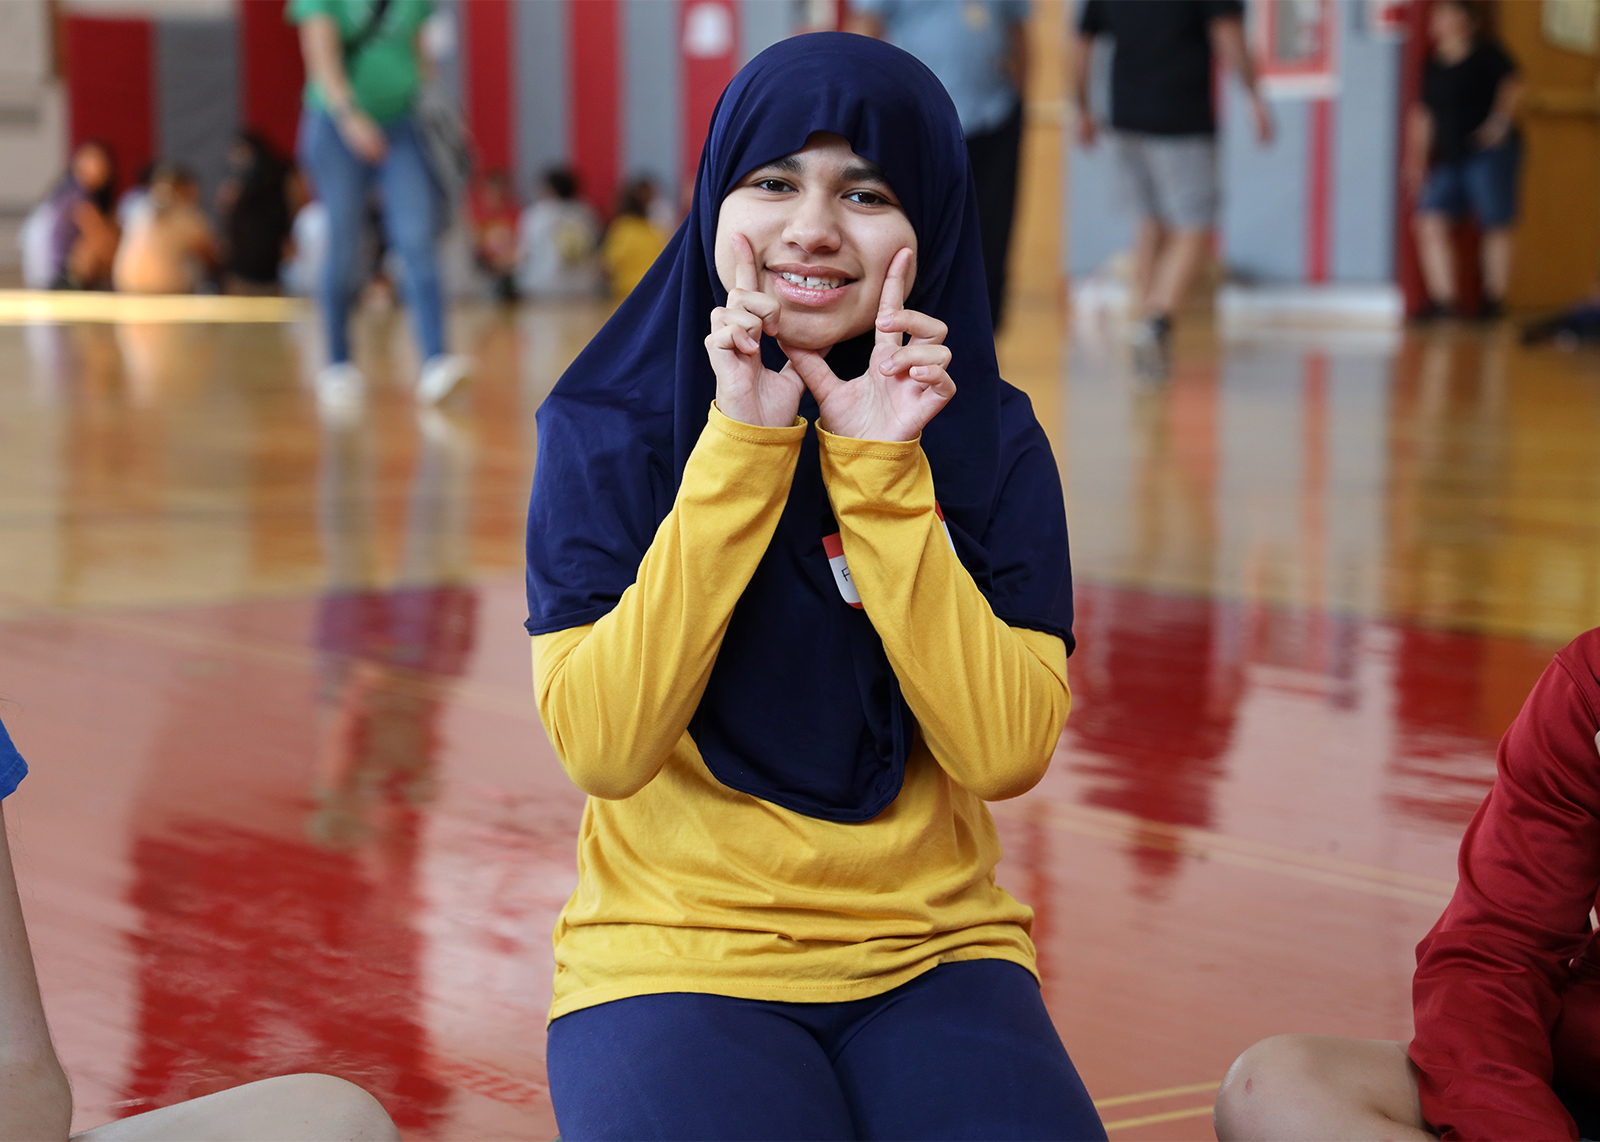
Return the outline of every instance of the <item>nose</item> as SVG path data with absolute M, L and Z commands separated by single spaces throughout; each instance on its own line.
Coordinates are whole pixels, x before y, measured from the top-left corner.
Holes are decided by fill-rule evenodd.
M 838 251 L 841 243 L 841 234 L 835 199 L 832 193 L 808 190 L 798 195 L 784 228 L 782 238 L 788 244 L 810 253 Z

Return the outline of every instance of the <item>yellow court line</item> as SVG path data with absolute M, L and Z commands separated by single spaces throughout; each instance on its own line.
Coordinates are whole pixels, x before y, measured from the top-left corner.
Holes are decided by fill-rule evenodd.
M 281 323 L 294 320 L 305 312 L 305 303 L 300 299 L 276 296 L 192 295 L 131 295 L 101 292 L 0 290 L 0 323 L 96 322 L 167 323 Z
M 1106 1131 L 1125 1129 L 1210 1115 L 1213 1109 L 1210 1105 L 1188 1109 L 1165 1112 L 1102 1123 L 1103 1127 Z
M 1449 901 L 1455 888 L 1452 882 L 1304 852 L 1262 842 L 1249 841 L 1195 828 L 1152 821 L 1129 814 L 1083 806 L 1051 805 L 1047 809 L 1044 821 L 1052 827 L 1083 836 L 1176 853 L 1189 858 L 1283 875 L 1331 886 L 1438 908 Z M 1026 804 L 1003 802 L 989 805 L 995 817 L 1026 820 L 1035 812 Z
M 1215 1091 L 1220 1088 L 1220 1082 L 1214 1081 L 1173 1087 L 1133 1094 L 1100 1099 L 1094 1101 L 1095 1109 L 1103 1109 L 1132 1103 L 1157 1100 L 1181 1095 Z
M 70 620 L 178 649 L 289 669 L 314 670 L 319 656 L 315 650 L 293 647 L 282 647 L 233 636 L 219 636 L 207 631 L 165 627 L 150 621 L 106 615 L 73 615 Z M 430 697 L 477 709 L 537 723 L 538 717 L 530 683 L 527 693 L 464 678 L 446 678 L 424 672 L 397 668 L 385 684 L 391 691 L 417 697 Z

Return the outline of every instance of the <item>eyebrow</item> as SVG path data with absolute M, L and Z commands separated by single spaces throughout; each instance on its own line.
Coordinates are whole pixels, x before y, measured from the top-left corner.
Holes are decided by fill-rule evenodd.
M 888 188 L 890 183 L 880 166 L 867 160 L 860 161 L 843 169 L 838 176 L 841 182 L 872 182 Z M 806 174 L 804 162 L 795 153 L 762 165 L 759 171 L 773 170 L 796 175 Z
M 863 160 L 858 164 L 847 167 L 839 174 L 842 182 L 875 182 L 887 188 L 890 184 L 886 176 L 878 165 L 869 161 Z

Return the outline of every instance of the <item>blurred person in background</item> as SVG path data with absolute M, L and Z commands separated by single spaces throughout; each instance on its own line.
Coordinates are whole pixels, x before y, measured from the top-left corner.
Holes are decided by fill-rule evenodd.
M 192 294 L 213 275 L 219 263 L 217 243 L 210 223 L 199 208 L 200 186 L 191 172 L 178 164 L 162 163 L 153 172 L 148 193 L 129 207 L 124 232 L 113 263 L 113 286 L 120 292 L 147 294 Z
M 1512 258 L 1521 140 L 1513 119 L 1523 86 L 1515 62 L 1491 33 L 1482 6 L 1463 0 L 1436 0 L 1429 11 L 1430 55 L 1424 71 L 1421 100 L 1409 110 L 1404 173 L 1408 192 L 1416 197 L 1415 232 L 1429 302 L 1417 316 L 1423 320 L 1453 317 L 1457 313 L 1456 272 L 1451 235 L 1453 220 L 1470 212 L 1481 227 L 1482 298 L 1477 317 L 1490 321 L 1502 316 Z
M 92 139 L 79 145 L 72 156 L 68 171 L 42 208 L 50 231 L 49 256 L 50 284 L 57 289 L 102 289 L 110 287 L 112 267 L 120 235 L 115 218 L 117 170 L 110 149 L 103 143 Z
M 382 219 L 388 242 L 402 262 L 405 293 L 423 359 L 415 394 L 420 402 L 435 403 L 450 393 L 469 371 L 466 359 L 446 353 L 443 298 L 434 246 L 437 189 L 412 112 L 422 83 L 423 56 L 417 39 L 432 9 L 431 0 L 290 0 L 287 17 L 298 26 L 307 75 L 299 144 L 301 159 L 327 212 L 327 252 L 316 294 L 328 342 L 328 366 L 318 375 L 317 392 L 323 408 L 349 408 L 363 400 L 366 380 L 351 361 L 347 325 L 356 284 L 353 279 L 368 186 L 375 178 L 382 193 Z
M 517 281 L 522 294 L 533 297 L 560 298 L 596 296 L 600 287 L 600 266 L 597 251 L 601 235 L 600 222 L 591 207 L 579 197 L 577 177 L 568 168 L 556 167 L 546 172 L 539 195 L 523 212 L 519 221 Z
M 148 195 L 155 172 L 159 164 L 158 160 L 152 160 L 141 167 L 134 179 L 117 199 L 114 215 L 119 230 L 126 228 L 130 214 Z
M 973 173 L 992 323 L 998 329 L 1004 312 L 1009 244 L 1014 214 L 1022 132 L 1030 0 L 850 0 L 846 30 L 887 40 L 920 59 L 938 78 L 952 97 L 961 121 Z
M 516 274 L 518 252 L 517 231 L 520 205 L 517 201 L 509 176 L 503 172 L 492 172 L 482 177 L 474 187 L 470 199 L 475 264 L 490 278 L 496 299 L 505 302 L 515 302 L 518 297 Z
M 292 169 L 288 181 L 290 207 L 293 219 L 281 276 L 285 291 L 297 296 L 312 296 L 321 278 L 321 268 L 326 257 L 327 234 L 327 215 L 322 203 L 311 197 L 304 175 L 296 169 Z
M 344 1080 L 326 1074 L 295 1074 L 262 1080 L 114 1121 L 71 1136 L 74 1142 L 242 1142 L 249 1140 L 344 1140 L 355 1142 L 399 1139 L 386 1110 L 367 1092 Z M 72 1092 L 52 1042 L 24 920 L 4 820 L 0 814 L 0 1140 L 67 1141 L 73 1112 Z M 29 769 L 0 722 L 0 800 L 11 797 Z
M 1093 147 L 1100 129 L 1089 105 L 1089 72 L 1095 38 L 1108 35 L 1113 41 L 1110 118 L 1125 198 L 1133 203 L 1141 218 L 1134 254 L 1134 284 L 1141 310 L 1133 341 L 1142 373 L 1165 375 L 1174 313 L 1182 304 L 1211 247 L 1219 202 L 1215 109 L 1213 105 L 1213 59 L 1219 54 L 1238 76 L 1247 93 L 1256 137 L 1263 146 L 1273 138 L 1274 124 L 1258 85 L 1255 65 L 1244 36 L 1242 0 L 1087 0 L 1081 8 L 1073 65 L 1074 95 L 1080 144 Z
M 290 164 L 265 138 L 251 129 L 238 134 L 228 152 L 228 173 L 218 192 L 218 206 L 222 224 L 224 259 L 222 270 L 224 288 L 231 294 L 267 294 L 277 292 L 292 226 L 289 198 Z
M 620 191 L 616 216 L 607 230 L 601 250 L 601 259 L 609 276 L 612 299 L 619 302 L 626 298 L 648 271 L 665 246 L 670 235 L 651 221 L 657 194 L 654 182 L 646 176 L 630 180 Z

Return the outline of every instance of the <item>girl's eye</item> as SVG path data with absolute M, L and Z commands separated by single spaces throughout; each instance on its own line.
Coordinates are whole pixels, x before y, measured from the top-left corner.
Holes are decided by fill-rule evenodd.
M 752 184 L 757 188 L 770 193 L 779 193 L 789 189 L 789 185 L 781 179 L 775 178 L 763 178 Z
M 857 190 L 848 193 L 845 197 L 849 201 L 855 202 L 861 205 L 873 206 L 887 204 L 888 200 L 879 194 L 866 190 Z

